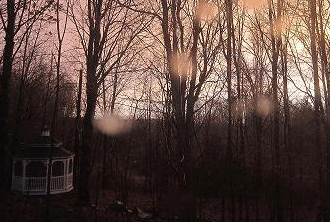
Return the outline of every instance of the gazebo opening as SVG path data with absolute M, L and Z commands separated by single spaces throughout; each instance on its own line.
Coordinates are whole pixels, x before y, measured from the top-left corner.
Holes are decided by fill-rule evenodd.
M 26 177 L 46 177 L 47 173 L 47 167 L 40 161 L 31 161 L 31 162 L 27 164 L 26 169 Z
M 14 176 L 19 176 L 20 178 L 23 174 L 23 165 L 21 161 L 19 160 L 20 161 L 16 161 L 16 163 L 14 165 Z
M 60 161 L 56 161 L 56 163 L 55 161 L 52 167 L 52 176 L 63 176 L 64 174 L 64 166 L 63 162 Z

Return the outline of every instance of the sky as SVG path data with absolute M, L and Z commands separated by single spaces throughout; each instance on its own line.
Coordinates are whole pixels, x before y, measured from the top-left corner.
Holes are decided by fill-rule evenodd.
M 63 49 L 62 67 L 74 82 L 78 82 L 77 78 L 79 71 L 84 65 L 84 58 L 81 53 L 77 48 L 81 47 L 72 21 L 69 18 L 66 34 L 64 38 Z M 127 86 L 118 97 L 118 114 L 131 113 L 132 109 L 131 108 L 135 103 L 126 99 L 135 94 L 135 100 L 141 96 L 137 91 L 141 91 L 144 87 L 144 79 L 148 74 L 145 73 L 140 75 L 131 76 L 128 78 L 132 78 L 136 81 L 130 81 L 126 82 Z M 291 60 L 290 73 L 289 90 L 291 100 L 295 101 L 299 98 L 303 98 L 305 94 L 303 90 L 305 90 L 305 86 L 296 68 Z M 196 10 L 198 15 L 203 23 L 216 19 L 217 15 L 219 12 L 215 4 L 211 1 L 208 3 L 199 4 Z M 248 14 L 249 18 L 251 18 L 256 14 L 264 10 L 267 5 L 265 0 L 245 0 L 240 3 L 244 5 Z M 52 36 L 53 41 L 47 42 L 45 48 L 50 49 L 55 52 L 57 45 L 56 32 L 55 23 L 43 26 L 43 35 L 48 37 Z M 305 49 L 310 45 L 304 45 L 298 40 L 296 39 L 292 41 L 297 53 L 306 57 L 308 62 L 308 50 Z M 190 63 L 186 55 L 182 55 L 182 58 L 175 58 L 174 63 L 180 63 L 183 67 L 188 66 L 189 70 Z M 308 76 L 311 71 L 309 64 L 298 61 L 299 66 L 300 64 L 304 75 Z M 153 85 L 152 90 L 155 95 L 160 89 L 158 85 L 159 80 L 155 79 L 152 83 Z M 65 16 L 62 14 L 60 18 L 61 33 L 63 30 L 64 21 Z M 310 92 L 313 92 L 313 85 L 308 78 L 307 81 Z M 223 71 L 223 67 L 219 67 L 219 75 Z M 202 97 L 206 95 L 208 90 L 206 90 L 202 93 Z M 155 33 L 160 31 L 157 29 L 150 31 Z M 243 38 L 248 39 L 248 31 Z M 146 57 L 145 60 L 151 59 L 152 61 L 153 57 Z M 327 35 L 330 29 L 328 26 L 326 29 Z M 246 55 L 248 62 L 250 56 Z M 283 25 L 284 30 L 288 25 Z M 163 53 L 161 49 L 158 53 Z M 298 58 L 302 60 L 306 58 Z M 165 67 L 160 67 L 158 68 L 162 69 Z M 143 55 L 148 55 L 149 52 Z M 304 89 L 301 91 L 299 88 Z M 154 76 L 151 73 L 149 75 Z M 217 78 L 215 75 L 213 78 Z

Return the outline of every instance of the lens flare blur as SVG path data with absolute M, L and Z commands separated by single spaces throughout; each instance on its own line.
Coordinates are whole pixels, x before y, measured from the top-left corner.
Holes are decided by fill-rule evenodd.
M 260 96 L 257 101 L 256 111 L 259 116 L 261 116 L 265 117 L 269 115 L 271 113 L 272 109 L 272 103 L 270 99 L 265 96 Z
M 200 1 L 197 6 L 196 9 L 196 18 L 200 21 L 202 21 L 207 22 L 205 21 L 210 21 L 215 18 L 218 13 L 217 7 L 214 3 L 210 1 L 211 2 L 204 1 Z
M 106 115 L 103 117 L 98 119 L 94 119 L 93 122 L 94 127 L 104 134 L 111 135 L 119 135 L 124 133 L 130 130 L 131 126 L 131 125 L 130 121 L 126 120 L 114 115 Z
M 247 9 L 260 9 L 266 6 L 267 5 L 266 2 L 267 4 L 266 0 L 242 0 L 243 2 L 244 7 Z
M 277 19 L 274 24 L 276 32 L 276 33 L 279 37 L 281 35 L 281 31 L 282 32 L 289 28 L 290 23 L 288 22 L 288 18 L 286 17 L 282 17 L 278 19 Z
M 189 57 L 185 54 L 178 54 L 180 55 L 172 56 L 171 61 L 172 64 L 171 64 L 173 68 L 173 72 L 177 75 L 183 77 L 183 76 L 187 76 L 189 71 L 189 67 L 190 61 Z

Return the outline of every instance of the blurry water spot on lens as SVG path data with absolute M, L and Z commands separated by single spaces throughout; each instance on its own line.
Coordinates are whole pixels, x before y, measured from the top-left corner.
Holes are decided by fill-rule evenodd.
M 269 115 L 272 110 L 272 103 L 270 99 L 265 96 L 262 95 L 261 97 L 260 95 L 257 101 L 256 111 L 258 115 L 265 117 Z
M 188 76 L 189 68 L 190 59 L 189 58 L 187 55 L 182 53 L 183 54 L 175 55 L 177 56 L 172 56 L 171 61 L 173 69 L 173 71 L 177 76 L 186 77 Z
M 276 19 L 274 24 L 275 28 L 275 33 L 277 36 L 281 36 L 281 32 L 286 31 L 284 30 L 289 29 L 290 24 L 288 18 L 289 17 L 281 16 L 280 18 Z
M 266 6 L 267 5 L 265 0 L 243 0 L 244 7 L 248 9 L 261 9 L 261 8 Z
M 199 21 L 205 21 L 203 22 L 209 21 L 215 18 L 218 12 L 217 7 L 213 2 L 209 1 L 200 1 L 197 6 L 196 9 L 196 16 Z
M 104 134 L 111 135 L 119 135 L 124 133 L 130 130 L 131 126 L 131 125 L 130 121 L 124 119 L 114 115 L 106 115 L 102 117 L 97 119 L 94 119 L 93 122 L 94 127 Z

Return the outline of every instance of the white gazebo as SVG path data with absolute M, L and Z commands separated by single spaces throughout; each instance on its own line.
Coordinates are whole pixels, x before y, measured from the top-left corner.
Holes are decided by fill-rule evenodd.
M 13 156 L 12 189 L 20 191 L 24 194 L 33 195 L 47 195 L 48 177 L 48 170 L 50 153 L 53 148 L 53 153 L 50 186 L 50 194 L 55 194 L 68 192 L 73 189 L 73 168 L 74 154 L 71 152 L 63 148 L 61 142 L 51 137 L 50 136 L 49 130 L 45 129 L 35 142 L 27 145 L 23 145 L 18 149 L 15 152 Z

